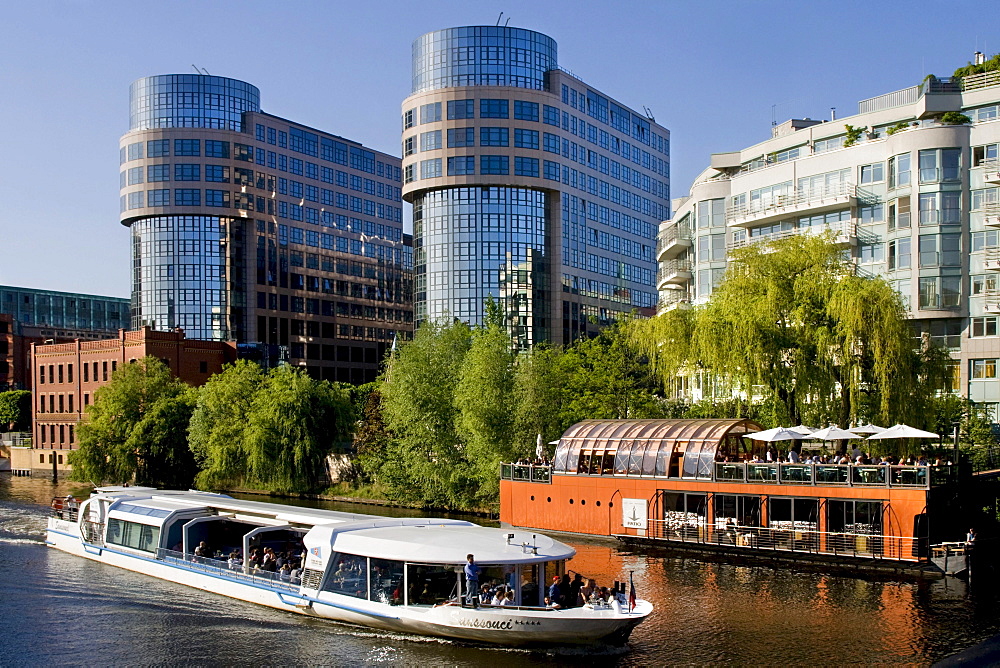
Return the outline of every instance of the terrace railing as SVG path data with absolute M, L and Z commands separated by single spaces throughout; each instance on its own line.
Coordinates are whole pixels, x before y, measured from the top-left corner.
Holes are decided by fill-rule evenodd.
M 716 462 L 713 481 L 801 485 L 823 485 L 904 488 L 927 488 L 953 482 L 957 474 L 957 466 L 900 466 L 878 465 L 791 463 Z
M 255 569 L 245 573 L 242 564 L 235 568 L 231 567 L 227 561 L 195 556 L 191 554 L 161 548 L 157 550 L 156 558 L 172 565 L 194 571 L 202 572 L 233 581 L 265 586 L 270 588 L 297 594 L 300 590 L 300 584 L 296 578 L 286 577 L 279 573 L 272 572 Z
M 551 465 L 504 463 L 501 464 L 501 479 L 508 480 L 548 484 L 551 483 L 551 473 L 552 469 Z
M 679 523 L 671 518 L 660 520 L 647 520 L 646 537 L 678 542 L 744 549 L 751 551 L 789 552 L 899 561 L 919 561 L 922 553 L 921 539 L 855 531 L 846 526 L 844 531 L 819 531 L 815 522 L 793 521 L 776 521 L 767 527 L 735 524 L 722 520 L 711 524 L 703 519 Z M 634 529 L 623 529 L 631 536 L 639 535 Z

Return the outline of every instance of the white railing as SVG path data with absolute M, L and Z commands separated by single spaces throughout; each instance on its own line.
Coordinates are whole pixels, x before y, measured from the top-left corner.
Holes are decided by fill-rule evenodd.
M 684 259 L 675 259 L 660 263 L 657 273 L 657 282 L 659 283 L 682 272 L 690 272 L 692 268 L 691 261 Z
M 801 553 L 898 561 L 919 561 L 921 550 L 920 538 L 870 533 L 847 530 L 838 532 L 819 531 L 816 522 L 794 521 L 772 521 L 769 527 L 735 524 L 724 521 L 710 523 L 701 518 L 697 522 L 690 519 L 649 520 L 644 537 L 668 541 L 744 549 L 749 551 Z M 622 529 L 624 536 L 641 536 L 635 529 Z
M 751 236 L 748 234 L 741 238 L 733 240 L 727 243 L 727 249 L 732 250 L 763 242 L 769 242 L 797 235 L 821 235 L 827 232 L 833 232 L 835 243 L 851 243 L 852 239 L 856 237 L 856 225 L 851 221 L 843 221 L 839 223 L 829 224 L 783 230 L 772 234 Z
M 658 256 L 666 248 L 679 242 L 691 242 L 692 236 L 690 226 L 686 224 L 675 223 L 658 232 L 657 237 L 657 247 L 656 251 Z
M 961 78 L 960 82 L 962 91 L 966 91 L 1000 85 L 1000 71 L 992 71 L 979 74 L 969 75 Z
M 727 223 L 742 222 L 796 212 L 812 208 L 837 204 L 849 204 L 851 199 L 858 197 L 858 190 L 855 184 L 844 182 L 831 187 L 801 190 L 783 195 L 777 195 L 752 201 L 728 208 L 726 212 Z
M 863 114 L 913 103 L 920 99 L 922 93 L 920 84 L 908 88 L 888 93 L 864 100 L 859 102 L 859 114 Z

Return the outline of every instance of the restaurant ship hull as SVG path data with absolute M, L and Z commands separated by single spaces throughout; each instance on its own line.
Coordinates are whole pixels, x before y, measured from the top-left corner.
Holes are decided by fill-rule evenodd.
M 963 525 L 956 466 L 852 466 L 751 462 L 749 458 L 764 451 L 743 435 L 761 428 L 748 420 L 592 420 L 573 425 L 559 441 L 552 466 L 502 465 L 500 520 L 504 526 L 615 537 L 625 540 L 681 547 L 686 551 L 737 555 L 752 560 L 757 557 L 844 564 L 850 568 L 878 562 L 879 569 L 920 570 L 928 564 L 932 541 L 955 539 L 930 530 Z
M 105 540 L 96 540 L 84 521 L 51 517 L 48 522 L 47 539 L 49 546 L 81 557 L 231 598 L 288 612 L 381 630 L 508 646 L 624 644 L 631 632 L 652 610 L 651 604 L 640 600 L 631 613 L 624 611 L 617 600 L 605 609 L 578 608 L 558 610 L 532 606 L 500 607 L 465 607 L 452 601 L 438 605 L 388 605 L 382 602 L 344 595 L 309 586 L 305 576 L 300 587 L 274 579 L 212 566 L 210 561 L 161 549 L 151 553 L 110 544 Z M 333 531 L 320 531 L 318 545 L 305 534 L 311 565 L 325 570 L 329 562 L 321 557 Z M 377 530 L 396 527 L 423 528 L 429 523 L 424 520 L 387 520 L 376 518 L 362 523 Z M 474 527 L 486 531 L 497 531 L 450 520 L 433 520 L 439 530 L 448 525 L 458 530 Z M 307 564 L 306 575 L 312 571 L 316 583 L 322 582 L 321 570 L 309 569 Z M 572 554 L 572 547 L 560 552 L 558 547 L 551 556 L 565 557 Z M 90 509 L 82 506 L 79 515 L 84 517 Z M 563 545 L 546 538 L 546 545 Z

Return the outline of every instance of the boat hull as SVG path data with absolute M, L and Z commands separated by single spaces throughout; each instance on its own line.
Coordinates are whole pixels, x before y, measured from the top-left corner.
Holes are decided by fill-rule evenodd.
M 562 610 L 491 607 L 473 608 L 456 605 L 424 606 L 393 606 L 321 591 L 274 587 L 256 582 L 245 582 L 224 574 L 208 572 L 201 565 L 171 562 L 117 548 L 90 544 L 83 541 L 77 523 L 51 518 L 47 532 L 47 542 L 49 546 L 71 554 L 216 594 L 284 611 L 382 630 L 508 646 L 624 644 L 633 630 L 652 610 L 652 605 L 641 600 L 630 614 L 615 604 L 607 610 L 576 608 Z

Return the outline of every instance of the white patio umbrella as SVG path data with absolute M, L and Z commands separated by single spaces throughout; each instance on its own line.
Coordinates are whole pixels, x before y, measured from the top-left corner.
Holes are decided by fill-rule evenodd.
M 800 425 L 787 428 L 791 431 L 794 431 L 803 434 L 811 434 L 816 430 L 814 428 L 801 424 Z
M 937 439 L 941 437 L 938 434 L 921 430 L 902 424 L 898 424 L 892 427 L 868 437 L 868 440 L 899 439 L 912 438 L 932 438 Z
M 855 427 L 852 428 L 849 430 L 857 434 L 872 434 L 879 433 L 887 429 L 870 423 L 868 424 Z
M 756 441 L 774 442 L 788 440 L 802 440 L 808 438 L 806 435 L 783 427 L 777 427 L 770 429 L 753 433 L 745 434 L 746 437 Z
M 864 438 L 860 435 L 852 431 L 841 429 L 834 424 L 824 429 L 814 432 L 807 437 L 811 440 L 820 440 L 827 441 Z

